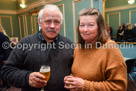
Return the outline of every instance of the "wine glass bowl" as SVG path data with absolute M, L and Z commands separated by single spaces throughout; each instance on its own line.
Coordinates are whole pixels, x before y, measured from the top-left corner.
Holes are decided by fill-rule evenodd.
M 44 77 L 45 75 L 45 80 L 48 82 L 50 75 L 50 66 L 46 65 L 42 65 L 40 69 L 40 75 L 41 73 Z M 43 91 L 44 91 L 44 87 L 40 90 Z
M 50 76 L 50 66 L 44 65 L 42 65 L 40 69 L 40 75 L 41 73 L 44 77 L 45 75 L 45 80 L 48 81 Z

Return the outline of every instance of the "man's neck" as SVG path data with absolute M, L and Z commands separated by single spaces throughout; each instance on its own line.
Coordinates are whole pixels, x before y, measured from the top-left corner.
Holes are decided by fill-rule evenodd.
M 49 43 L 52 43 L 54 40 L 55 39 L 51 40 L 43 38 Z

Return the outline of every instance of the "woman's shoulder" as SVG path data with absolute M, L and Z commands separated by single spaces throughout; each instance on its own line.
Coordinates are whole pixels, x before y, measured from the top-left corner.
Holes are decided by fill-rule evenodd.
M 115 46 L 113 47 L 117 46 L 117 43 L 114 41 L 110 39 L 108 39 L 106 43 L 105 42 L 104 46 L 112 47 Z
M 109 59 L 111 59 L 111 63 L 113 63 L 114 60 L 114 63 L 118 63 L 116 64 L 120 63 L 118 64 L 123 63 L 124 66 L 124 60 L 121 52 L 120 49 L 119 45 L 114 41 L 110 39 L 111 40 L 109 40 L 104 44 L 108 47 L 105 48 L 105 50 L 107 53 L 108 60 Z M 109 60 L 109 62 L 110 62 L 110 61 Z
M 0 31 L 0 36 L 4 36 L 5 35 L 1 32 Z
M 114 41 L 110 39 L 108 40 L 107 41 L 103 46 L 103 48 L 107 50 L 108 51 L 115 51 L 119 50 L 119 45 Z
M 6 38 L 6 37 L 1 31 L 0 33 L 0 39 L 3 40 L 1 39 L 5 40 Z
M 106 43 L 106 44 L 109 43 L 116 44 L 116 42 L 110 39 L 108 39 Z

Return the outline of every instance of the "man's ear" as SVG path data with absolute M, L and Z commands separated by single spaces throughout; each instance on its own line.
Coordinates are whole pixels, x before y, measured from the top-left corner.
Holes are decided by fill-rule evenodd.
M 41 28 L 41 19 L 38 19 L 38 23 Z

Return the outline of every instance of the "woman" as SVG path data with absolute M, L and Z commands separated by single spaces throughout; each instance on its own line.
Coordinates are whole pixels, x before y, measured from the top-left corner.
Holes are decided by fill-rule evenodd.
M 78 31 L 78 44 L 81 44 L 81 49 L 79 46 L 75 49 L 74 54 L 74 61 L 72 67 L 72 74 L 69 76 L 67 76 L 64 78 L 65 86 L 63 86 L 71 91 L 126 91 L 127 85 L 127 77 L 126 66 L 121 53 L 119 49 L 117 48 L 116 43 L 111 40 L 110 39 L 108 32 L 107 32 L 104 20 L 101 14 L 97 9 L 88 8 L 80 11 L 79 15 L 77 31 Z M 85 47 L 88 43 L 89 47 Z
M 6 59 L 7 61 L 8 56 L 10 55 L 11 49 L 12 48 L 6 48 L 7 47 L 8 47 L 9 42 L 10 44 L 10 38 L 5 31 L 1 24 L 0 25 L 0 88 L 2 84 L 1 75 L 1 68 L 3 65 L 3 63 Z M 4 49 L 4 44 L 5 46 L 5 47 Z
M 124 32 L 123 27 L 121 26 L 119 26 L 119 29 L 117 31 L 117 39 L 118 41 L 123 40 Z
M 0 23 L 0 54 L 1 58 L 3 55 L 3 57 L 2 60 L 6 60 L 8 57 L 11 51 L 11 48 L 3 48 L 3 45 L 2 44 L 9 44 L 10 42 L 10 37 L 9 37 L 4 29 Z M 7 45 L 6 45 L 4 46 L 9 46 Z M 4 42 L 5 42 L 6 43 L 4 43 Z M 1 56 L 1 55 L 2 55 L 2 56 Z

